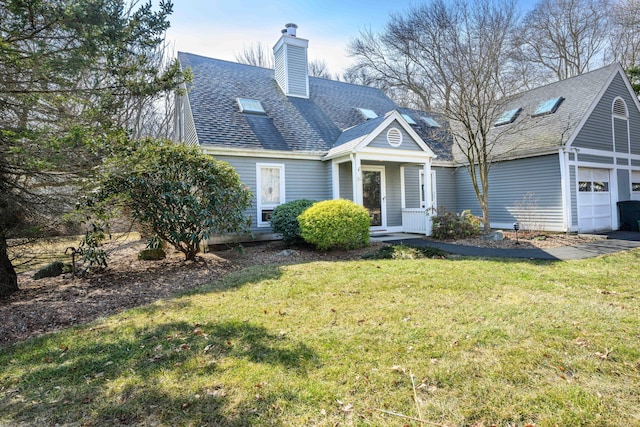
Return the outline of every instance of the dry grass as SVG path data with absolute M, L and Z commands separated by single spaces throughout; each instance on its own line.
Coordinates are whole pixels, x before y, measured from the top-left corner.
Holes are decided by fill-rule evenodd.
M 87 325 L 0 349 L 0 423 L 38 425 L 327 425 L 566 426 L 615 426 L 640 424 L 640 321 L 638 296 L 640 250 L 576 262 L 544 262 L 464 259 L 368 260 L 341 262 L 316 262 L 284 266 L 256 266 L 233 274 L 191 294 L 125 312 Z

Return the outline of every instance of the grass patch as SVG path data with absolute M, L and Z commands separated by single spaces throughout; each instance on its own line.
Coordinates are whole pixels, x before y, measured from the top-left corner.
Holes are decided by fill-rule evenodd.
M 369 260 L 249 268 L 184 296 L 126 312 L 83 326 L 0 349 L 0 424 L 57 425 L 219 425 L 226 426 L 271 425 L 421 425 L 417 422 L 391 415 L 386 410 L 448 426 L 496 425 L 503 426 L 613 426 L 640 425 L 640 316 L 637 289 L 640 278 L 640 250 L 593 259 L 568 262 L 469 259 Z
M 403 245 L 388 245 L 382 247 L 373 253 L 364 255 L 362 259 L 369 259 L 373 260 L 378 259 L 403 259 L 407 260 L 429 258 L 444 258 L 447 253 L 440 249 L 433 247 L 414 247 Z

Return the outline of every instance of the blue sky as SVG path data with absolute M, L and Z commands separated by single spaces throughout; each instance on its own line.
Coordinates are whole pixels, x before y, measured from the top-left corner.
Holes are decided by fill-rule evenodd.
M 299 26 L 297 36 L 309 40 L 309 60 L 325 60 L 332 73 L 341 73 L 352 61 L 346 55 L 346 48 L 349 41 L 358 36 L 361 30 L 368 28 L 378 31 L 383 28 L 391 13 L 401 13 L 418 2 L 411 0 L 378 1 L 342 0 L 222 0 L 174 0 L 174 12 L 170 18 L 171 27 L 166 35 L 172 49 L 235 62 L 235 55 L 251 45 L 259 42 L 271 49 L 278 39 L 285 23 L 292 22 Z

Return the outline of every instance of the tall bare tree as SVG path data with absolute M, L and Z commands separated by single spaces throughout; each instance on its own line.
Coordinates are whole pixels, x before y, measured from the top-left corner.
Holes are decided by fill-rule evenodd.
M 322 78 L 327 79 L 332 79 L 332 76 L 328 68 L 328 66 L 325 60 L 315 60 L 309 62 L 308 67 L 308 71 L 310 76 Z
M 640 0 L 619 0 L 611 5 L 610 22 L 611 28 L 609 40 L 609 59 L 620 63 L 626 71 L 635 92 L 640 95 Z
M 609 0 L 540 0 L 524 18 L 517 33 L 517 40 L 523 59 L 540 67 L 540 71 L 551 80 L 555 79 L 560 80 L 575 76 L 590 70 L 589 68 L 603 64 L 609 33 Z
M 426 8 L 417 8 L 409 11 L 408 16 L 392 15 L 390 21 L 383 32 L 376 34 L 370 29 L 361 31 L 360 36 L 352 41 L 348 46 L 349 54 L 356 59 L 356 64 L 348 70 L 347 77 L 355 76 L 365 80 L 368 85 L 380 88 L 392 97 L 395 101 L 404 106 L 427 110 L 432 109 L 433 93 L 430 75 L 435 65 L 433 61 L 425 62 L 417 57 L 421 54 L 419 46 L 423 44 L 433 45 L 433 34 L 411 27 L 412 35 L 402 34 L 403 29 L 409 26 L 408 21 L 429 25 L 433 24 L 434 12 Z M 406 105 L 401 95 L 411 93 L 412 105 Z M 406 44 L 405 39 L 413 39 L 412 43 Z
M 611 27 L 609 40 L 611 59 L 620 63 L 626 69 L 635 66 L 640 65 L 640 0 L 621 0 L 611 5 L 610 21 Z
M 267 46 L 259 42 L 258 43 L 245 46 L 242 52 L 235 54 L 235 58 L 238 63 L 273 69 L 274 67 L 274 61 L 273 54 Z
M 500 113 L 500 100 L 515 89 L 512 73 L 510 37 L 518 20 L 514 0 L 495 1 L 487 0 L 449 2 L 444 0 L 433 0 L 408 11 L 406 15 L 394 15 L 382 34 L 376 35 L 366 32 L 351 44 L 351 52 L 362 67 L 378 72 L 379 78 L 390 78 L 395 83 L 415 92 L 426 105 L 442 110 L 450 122 L 458 157 L 467 166 L 476 195 L 483 214 L 485 231 L 490 231 L 489 196 L 489 170 L 494 159 L 493 147 L 500 142 L 500 134 L 488 135 Z

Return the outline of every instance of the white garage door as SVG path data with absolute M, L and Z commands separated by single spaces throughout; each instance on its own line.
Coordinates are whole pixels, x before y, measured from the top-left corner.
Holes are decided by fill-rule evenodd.
M 631 200 L 640 200 L 640 171 L 632 171 L 631 188 Z
M 612 202 L 610 190 L 610 171 L 606 169 L 578 168 L 578 217 L 579 221 L 578 226 L 580 232 L 592 232 L 612 229 Z

